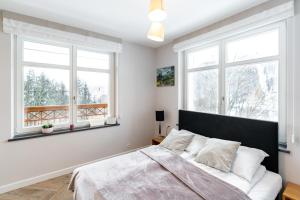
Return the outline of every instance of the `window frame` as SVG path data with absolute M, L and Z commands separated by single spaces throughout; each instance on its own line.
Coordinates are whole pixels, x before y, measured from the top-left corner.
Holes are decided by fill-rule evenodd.
M 218 113 L 216 114 L 226 115 L 226 91 L 225 78 L 226 68 L 242 65 L 268 62 L 278 60 L 278 113 L 279 135 L 287 133 L 287 99 L 286 95 L 288 90 L 287 85 L 287 29 L 287 25 L 286 21 L 281 21 L 276 23 L 275 23 L 258 28 L 256 28 L 246 32 L 237 31 L 229 36 L 222 37 L 218 36 L 215 40 L 213 39 L 203 45 L 199 45 L 195 47 L 185 50 L 182 53 L 183 72 L 181 78 L 183 79 L 182 84 L 184 85 L 182 88 L 182 107 L 184 109 L 188 109 L 188 72 L 189 72 L 187 63 L 188 53 L 212 46 L 216 44 L 219 44 L 219 77 L 218 84 L 219 88 L 218 109 Z M 278 55 L 274 56 L 268 56 L 261 58 L 249 59 L 244 61 L 230 62 L 226 63 L 226 43 L 264 32 L 270 31 L 278 28 L 279 38 L 279 42 L 278 40 L 279 48 Z
M 76 126 L 86 125 L 86 122 L 77 122 L 77 71 L 102 72 L 109 74 L 109 91 L 108 98 L 109 96 L 108 105 L 109 103 L 108 112 L 108 116 L 116 116 L 116 96 L 116 73 L 115 75 L 116 68 L 116 64 L 117 54 L 113 52 L 100 50 L 96 48 L 83 46 L 42 39 L 38 38 L 23 36 L 16 35 L 14 38 L 15 44 L 15 48 L 14 53 L 15 57 L 14 74 L 15 79 L 14 84 L 14 94 L 15 116 L 14 123 L 15 135 L 20 135 L 33 132 L 40 131 L 41 125 L 37 126 L 27 127 L 24 126 L 24 66 L 29 66 L 48 69 L 60 69 L 69 70 L 69 120 L 67 123 L 57 124 L 56 123 L 55 128 L 59 129 L 64 128 L 69 128 L 70 123 Z M 23 47 L 24 41 L 33 42 L 44 44 L 52 45 L 60 47 L 64 47 L 69 49 L 69 65 L 49 64 L 45 63 L 31 62 L 24 61 L 24 49 Z M 101 53 L 109 55 L 109 69 L 97 69 L 85 67 L 77 67 L 77 49 L 80 49 L 92 52 Z
M 73 55 L 72 53 L 73 72 L 72 77 L 73 81 L 72 85 L 73 91 L 72 90 L 73 104 L 77 106 L 77 72 L 80 71 L 89 72 L 108 73 L 109 75 L 109 91 L 108 98 L 109 96 L 108 104 L 109 104 L 108 108 L 108 112 L 110 116 L 114 116 L 116 112 L 115 111 L 115 81 L 115 57 L 114 53 L 109 52 L 105 52 L 94 48 L 81 46 L 77 45 L 77 46 L 73 45 L 72 48 Z M 78 49 L 96 53 L 101 53 L 110 55 L 109 56 L 109 69 L 101 69 L 85 67 L 81 67 L 77 66 L 77 51 Z M 76 106 L 73 106 L 72 111 L 72 122 L 74 122 L 74 124 L 85 124 L 85 122 L 78 122 L 77 119 L 77 110 Z
M 185 52 L 184 67 L 184 91 L 184 106 L 186 110 L 188 107 L 188 95 L 189 97 L 188 90 L 188 77 L 189 73 L 194 72 L 208 71 L 210 70 L 217 69 L 218 71 L 218 76 L 219 76 L 218 80 L 220 80 L 220 75 L 221 61 L 220 56 L 221 58 L 221 45 L 219 41 L 215 42 L 209 43 L 208 44 L 193 48 L 193 49 L 188 50 Z M 188 66 L 188 60 L 186 59 L 189 53 L 192 53 L 196 51 L 212 47 L 214 46 L 218 46 L 219 50 L 219 64 L 215 65 L 211 65 L 205 66 L 196 67 L 189 69 Z M 217 102 L 220 103 L 219 98 L 221 93 L 220 84 L 218 84 L 218 97 Z M 218 111 L 219 111 L 220 107 L 218 104 Z

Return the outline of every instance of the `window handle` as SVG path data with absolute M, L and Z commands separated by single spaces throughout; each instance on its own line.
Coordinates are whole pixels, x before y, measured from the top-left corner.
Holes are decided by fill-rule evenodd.
M 225 98 L 224 95 L 221 99 L 221 105 L 225 104 Z

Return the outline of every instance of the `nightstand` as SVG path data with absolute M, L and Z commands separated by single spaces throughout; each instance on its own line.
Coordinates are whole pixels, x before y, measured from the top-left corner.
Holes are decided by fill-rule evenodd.
M 296 184 L 292 183 L 287 183 L 287 184 L 282 196 L 282 200 L 300 200 L 300 186 Z
M 157 145 L 161 143 L 165 138 L 165 136 L 158 136 L 152 139 L 152 145 Z

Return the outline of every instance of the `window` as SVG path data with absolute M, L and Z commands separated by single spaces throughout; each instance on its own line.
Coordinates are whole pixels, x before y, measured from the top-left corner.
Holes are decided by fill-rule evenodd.
M 205 112 L 218 113 L 218 101 L 219 103 L 218 95 L 218 91 L 219 87 L 218 84 L 218 80 L 219 56 L 219 47 L 220 46 L 216 45 L 211 46 L 195 50 L 187 54 L 187 90 L 188 98 L 187 109 L 192 110 Z
M 112 62 L 110 54 L 105 54 L 78 49 L 77 52 L 77 102 L 77 122 L 87 121 L 91 121 L 98 120 L 105 117 L 107 110 L 111 109 L 112 105 L 109 105 L 111 89 L 110 85 L 112 84 L 110 76 L 111 73 L 110 64 Z
M 230 115 L 265 120 L 278 121 L 278 109 L 279 103 L 278 99 L 279 93 L 279 80 L 278 71 L 280 58 L 279 55 L 279 28 L 275 28 L 270 30 L 251 34 L 237 39 L 232 39 L 225 42 L 225 98 L 225 114 Z
M 202 112 L 215 113 L 248 118 L 266 120 L 279 122 L 280 132 L 285 132 L 285 97 L 284 92 L 286 83 L 285 70 L 285 27 L 284 23 L 279 23 L 262 28 L 219 40 L 209 44 L 185 51 L 185 93 L 184 106 L 189 110 Z
M 278 93 L 279 95 L 278 86 L 278 61 L 272 61 L 264 63 L 257 63 L 230 67 L 225 70 L 225 93 L 226 101 L 225 114 L 235 116 L 274 121 L 278 121 Z
M 73 45 L 62 44 L 29 39 L 21 37 L 17 37 L 16 93 L 16 129 L 17 133 L 24 133 L 33 131 L 39 129 L 44 123 L 51 123 L 60 128 L 69 127 L 70 123 L 79 126 L 89 124 L 95 125 L 102 124 L 106 117 L 114 114 L 114 63 L 113 54 L 108 52 L 100 52 L 94 49 L 83 48 Z

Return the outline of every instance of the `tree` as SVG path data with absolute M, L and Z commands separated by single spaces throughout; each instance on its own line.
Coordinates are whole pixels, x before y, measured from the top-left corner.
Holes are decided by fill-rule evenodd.
M 278 88 L 275 86 L 277 85 L 275 79 L 277 71 L 277 67 L 272 63 L 266 63 L 263 65 L 260 64 L 255 67 L 250 65 L 248 66 L 236 67 L 229 69 L 226 74 L 227 94 L 227 114 L 261 119 L 277 120 L 273 116 L 277 116 L 278 108 Z
M 64 105 L 68 104 L 69 100 L 69 95 L 67 90 L 66 87 L 63 82 L 59 83 L 58 82 L 54 80 L 50 80 L 44 73 L 39 74 L 41 75 L 36 75 L 33 70 L 29 70 L 26 76 L 24 84 L 24 102 L 25 106 L 33 106 L 56 105 Z
M 92 99 L 91 95 L 92 96 L 89 90 L 88 86 L 86 82 L 79 79 L 77 80 L 77 84 L 78 98 L 79 96 L 78 100 L 78 103 L 81 104 L 89 104 L 93 103 Z
M 26 106 L 34 105 L 35 97 L 34 99 L 34 94 L 36 79 L 34 72 L 31 69 L 26 75 L 24 86 L 24 101 Z
M 57 82 L 56 80 L 52 80 L 44 73 L 38 74 L 37 76 L 33 70 L 29 70 L 25 76 L 24 87 L 24 102 L 25 106 L 35 106 L 58 105 L 67 105 L 69 102 L 69 92 L 66 86 L 63 82 Z M 78 100 L 78 104 L 92 104 L 102 102 L 107 100 L 107 97 L 103 95 L 98 98 L 96 94 L 92 95 L 89 88 L 87 83 L 83 80 L 78 79 L 77 82 Z
M 65 84 L 61 82 L 58 86 L 56 95 L 56 99 L 57 99 L 60 105 L 64 105 L 68 103 L 69 101 L 69 96 L 67 94 L 68 92 L 65 85 L 63 85 Z
M 218 104 L 218 85 L 217 87 L 218 73 L 214 70 L 206 70 L 208 71 L 198 72 L 192 72 L 190 76 L 192 84 L 190 84 L 192 99 L 191 98 L 193 109 L 204 112 L 216 112 L 216 111 Z

